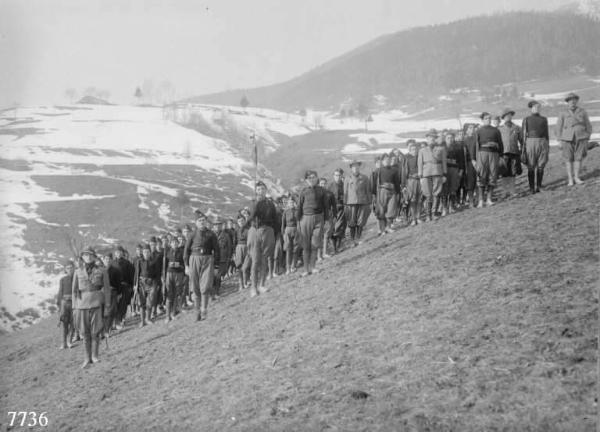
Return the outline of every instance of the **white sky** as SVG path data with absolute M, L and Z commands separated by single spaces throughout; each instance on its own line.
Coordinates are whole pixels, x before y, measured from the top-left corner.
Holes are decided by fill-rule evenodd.
M 167 79 L 175 86 L 179 97 L 196 95 L 228 89 L 259 86 L 287 80 L 381 35 L 412 27 L 451 21 L 470 16 L 504 10 L 526 9 L 551 10 L 571 2 L 567 0 L 509 0 L 493 1 L 471 0 L 294 0 L 0 0 L 0 109 L 18 104 L 23 105 L 65 103 L 64 90 L 71 87 L 80 91 L 90 86 L 108 90 L 113 102 L 130 103 L 136 87 L 148 78 L 156 84 Z

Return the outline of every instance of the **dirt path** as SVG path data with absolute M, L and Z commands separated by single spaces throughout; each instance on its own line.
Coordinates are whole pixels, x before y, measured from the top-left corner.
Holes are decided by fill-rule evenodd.
M 491 209 L 469 210 L 432 223 L 373 239 L 373 224 L 367 235 L 368 241 L 325 262 L 322 273 L 302 280 L 296 276 L 276 278 L 267 295 L 251 300 L 246 293 L 228 295 L 210 307 L 208 321 L 195 323 L 191 312 L 169 325 L 158 324 L 141 329 L 130 327 L 110 340 L 110 350 L 102 349 L 101 363 L 81 372 L 82 346 L 60 352 L 55 318 L 8 336 L 0 340 L 0 406 L 6 411 L 46 411 L 50 423 L 46 430 L 245 431 L 379 431 L 402 430 L 429 431 L 595 431 L 597 382 L 596 371 L 597 352 L 600 172 L 600 150 L 593 150 L 587 159 L 586 185 L 567 189 L 557 153 L 553 153 L 547 179 L 550 188 L 543 193 L 499 203 Z M 7 416 L 3 414 L 1 430 L 7 430 Z

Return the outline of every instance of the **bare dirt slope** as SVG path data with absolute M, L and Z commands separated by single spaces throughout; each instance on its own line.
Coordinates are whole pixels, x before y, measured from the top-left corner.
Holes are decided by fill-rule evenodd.
M 557 152 L 552 154 L 547 180 L 549 187 L 545 192 L 500 203 L 490 209 L 465 211 L 438 221 L 378 238 L 367 232 L 368 241 L 327 261 L 321 274 L 300 280 L 297 276 L 276 278 L 268 294 L 252 300 L 245 294 L 232 293 L 211 306 L 208 321 L 195 323 L 191 312 L 169 325 L 157 324 L 140 330 L 131 326 L 110 340 L 110 350 L 102 349 L 100 363 L 81 371 L 82 347 L 60 352 L 56 320 L 51 319 L 0 339 L 0 402 L 3 431 L 7 428 L 6 411 L 46 411 L 49 423 L 45 430 L 250 431 L 406 431 L 593 431 L 596 423 L 598 301 L 597 296 L 599 251 L 600 151 L 596 149 L 588 157 L 585 185 L 567 189 Z

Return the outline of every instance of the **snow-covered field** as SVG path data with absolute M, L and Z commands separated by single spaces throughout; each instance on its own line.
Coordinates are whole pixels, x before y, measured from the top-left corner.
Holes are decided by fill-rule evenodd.
M 84 234 L 94 232 L 94 239 L 109 243 L 117 241 L 109 231 L 96 231 L 95 218 L 73 227 L 70 220 L 59 220 L 40 214 L 40 204 L 59 202 L 71 205 L 92 206 L 119 195 L 118 190 L 113 193 L 92 194 L 77 191 L 77 184 L 68 185 L 69 192 L 57 191 L 39 184 L 40 179 L 63 179 L 67 176 L 86 177 L 93 183 L 104 178 L 135 186 L 136 193 L 133 198 L 141 212 L 154 214 L 154 223 L 147 229 L 171 227 L 178 219 L 176 210 L 171 208 L 170 201 L 186 183 L 175 179 L 169 183 L 163 178 L 137 178 L 128 168 L 118 175 L 107 173 L 108 168 L 134 167 L 192 166 L 195 173 L 200 173 L 204 184 L 194 185 L 204 189 L 189 194 L 216 213 L 220 206 L 211 198 L 211 192 L 219 189 L 218 182 L 225 178 L 238 178 L 238 188 L 233 195 L 242 201 L 250 197 L 253 168 L 250 158 L 233 148 L 224 140 L 204 135 L 167 119 L 162 108 L 147 107 L 78 105 L 65 107 L 36 107 L 5 111 L 0 114 L 0 303 L 2 313 L 0 327 L 8 330 L 29 324 L 52 309 L 47 301 L 55 295 L 58 280 L 57 265 L 68 253 L 49 238 L 42 250 L 34 250 L 24 237 L 29 224 Z M 249 113 L 239 117 L 249 126 L 274 147 L 276 143 L 264 127 L 277 129 L 282 133 L 306 133 L 307 129 L 261 111 L 260 116 Z M 231 198 L 225 198 L 223 202 L 233 204 Z

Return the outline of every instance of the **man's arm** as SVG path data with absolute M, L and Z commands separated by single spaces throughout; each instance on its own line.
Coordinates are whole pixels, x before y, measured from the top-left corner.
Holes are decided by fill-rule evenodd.
M 592 127 L 589 117 L 586 111 L 584 109 L 583 114 L 583 118 L 585 126 L 585 130 L 588 136 L 588 138 L 590 138 L 593 130 Z
M 103 288 L 102 288 L 104 295 L 104 311 L 103 315 L 108 317 L 110 313 L 111 297 L 112 293 L 109 276 L 108 270 L 104 269 L 103 272 Z
M 185 266 L 189 266 L 189 259 L 191 252 L 191 248 L 194 236 L 195 236 L 195 232 L 187 238 L 186 241 L 184 249 L 184 262 Z
M 216 235 L 212 232 L 211 233 L 211 240 L 213 248 L 214 264 L 219 263 L 221 254 L 220 253 L 220 249 L 218 239 Z
M 303 207 L 305 199 L 304 194 L 304 190 L 302 190 L 299 195 L 299 199 L 298 204 L 296 211 L 296 214 L 297 222 L 298 220 L 299 222 L 303 215 Z

